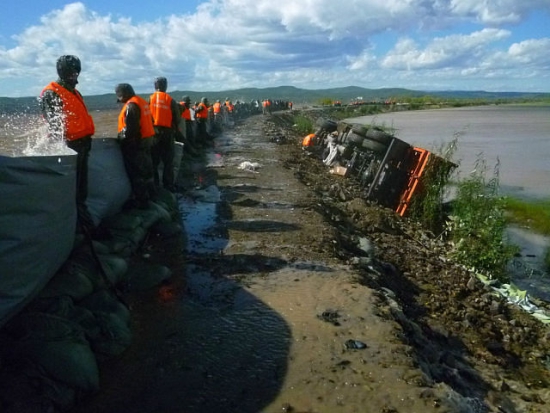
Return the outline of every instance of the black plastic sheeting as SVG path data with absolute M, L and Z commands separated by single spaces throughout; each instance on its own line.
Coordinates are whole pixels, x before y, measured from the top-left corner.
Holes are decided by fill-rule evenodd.
M 73 247 L 76 224 L 76 184 L 76 155 L 36 156 L 12 158 L 0 156 L 0 326 L 25 306 L 45 285 L 67 259 Z
M 0 328 L 39 293 L 66 261 L 74 246 L 76 223 L 76 154 L 69 155 L 19 157 L 0 156 Z M 123 159 L 118 142 L 113 138 L 93 139 L 89 160 L 89 179 L 87 205 L 96 225 L 106 218 L 117 214 L 131 194 L 131 186 L 125 170 Z M 177 177 L 184 145 L 177 142 L 175 149 L 174 173 Z

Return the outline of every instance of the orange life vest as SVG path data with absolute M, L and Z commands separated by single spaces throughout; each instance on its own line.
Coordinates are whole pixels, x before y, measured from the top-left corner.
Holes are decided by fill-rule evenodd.
M 129 99 L 123 107 L 119 115 L 118 122 L 118 132 L 120 133 L 126 126 L 126 119 L 125 114 L 127 105 L 130 103 L 134 103 L 139 106 L 141 114 L 140 119 L 140 130 L 142 139 L 153 137 L 155 133 L 151 112 L 147 101 L 140 97 L 136 95 Z
M 314 146 L 315 142 L 315 137 L 317 136 L 313 133 L 309 134 L 310 135 L 305 136 L 302 142 L 302 146 L 307 147 Z
M 202 102 L 198 105 L 195 117 L 201 119 L 207 119 L 208 117 L 208 107 Z
M 191 120 L 191 114 L 190 109 L 186 106 L 184 102 L 181 102 L 180 105 L 181 105 L 183 109 L 180 117 L 186 120 Z
M 234 105 L 230 102 L 232 101 L 226 101 L 225 104 L 227 109 L 229 113 L 233 112 L 234 108 Z
M 51 90 L 61 98 L 62 102 L 62 108 L 64 120 L 64 135 L 66 140 L 72 141 L 95 134 L 95 126 L 92 118 L 89 114 L 81 94 L 77 90 L 73 93 L 63 87 L 56 82 L 52 82 L 43 89 L 42 94 L 47 90 Z
M 217 102 L 213 104 L 213 110 L 214 114 L 219 114 L 221 110 L 221 103 L 219 102 Z
M 154 121 L 154 126 L 172 127 L 172 111 L 171 109 L 172 97 L 165 92 L 157 91 L 150 96 L 150 108 Z

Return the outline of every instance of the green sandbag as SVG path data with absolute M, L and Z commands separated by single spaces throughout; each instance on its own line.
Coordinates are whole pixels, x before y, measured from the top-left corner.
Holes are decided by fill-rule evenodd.
M 31 312 L 35 312 L 44 313 L 57 316 L 75 323 L 79 325 L 84 331 L 87 338 L 93 337 L 99 333 L 99 327 L 93 313 L 88 309 L 75 304 L 73 299 L 68 296 L 60 296 L 52 298 L 44 298 L 36 299 L 26 308 Z
M 91 294 L 94 290 L 94 286 L 88 277 L 81 272 L 70 272 L 62 269 L 61 271 L 57 272 L 40 293 L 37 298 L 50 298 L 64 296 L 68 296 L 77 301 Z
M 139 216 L 134 215 L 130 215 L 123 213 L 119 213 L 111 217 L 106 218 L 101 223 L 110 229 L 132 229 L 137 227 L 142 226 L 143 222 Z
M 121 229 L 113 230 L 112 232 L 114 239 L 128 242 L 130 247 L 135 251 L 145 238 L 147 232 L 145 228 L 141 227 L 139 227 L 132 229 Z
M 79 305 L 91 311 L 93 314 L 100 328 L 100 333 L 91 339 L 93 350 L 101 355 L 110 356 L 116 356 L 120 354 L 129 347 L 132 341 L 132 335 L 130 327 L 130 320 L 131 314 L 128 308 L 111 292 L 107 290 L 99 290 L 82 301 Z
M 118 284 L 125 281 L 125 277 L 127 272 L 127 263 L 124 258 L 113 255 L 98 255 L 97 256 L 101 264 L 102 269 L 108 281 L 106 284 L 104 277 L 99 268 L 96 272 L 86 274 L 94 287 L 94 291 L 98 289 L 107 287 Z
M 51 377 L 72 387 L 87 392 L 96 392 L 99 388 L 99 373 L 96 358 L 85 337 L 83 329 L 75 323 L 57 316 L 43 313 L 25 313 L 15 318 L 10 325 L 10 331 L 16 334 L 16 343 L 18 355 L 23 358 L 28 358 L 41 367 Z
M 147 263 L 141 263 L 141 264 L 130 267 L 128 271 L 129 277 L 129 288 L 133 291 L 144 291 L 160 285 L 164 281 L 168 279 L 172 276 L 172 271 L 168 268 L 162 265 Z
M 127 323 L 114 313 L 108 313 L 96 312 L 95 316 L 101 329 L 101 333 L 92 343 L 93 348 L 96 353 L 106 356 L 117 356 L 123 353 L 132 343 L 132 333 L 130 328 Z
M 100 312 L 105 313 L 112 313 L 117 315 L 123 321 L 128 324 L 130 321 L 131 314 L 129 309 L 117 298 L 115 294 L 108 290 L 103 289 L 97 291 L 79 303 L 78 305 L 87 309 L 94 313 Z
M 171 217 L 167 210 L 158 204 L 150 201 L 147 209 L 133 209 L 126 212 L 128 215 L 139 217 L 142 221 L 142 227 L 147 230 L 154 224 L 160 220 L 170 221 Z

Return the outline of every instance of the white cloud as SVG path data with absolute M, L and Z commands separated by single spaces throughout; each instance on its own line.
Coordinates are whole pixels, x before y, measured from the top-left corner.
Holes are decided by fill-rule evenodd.
M 450 12 L 457 16 L 472 18 L 487 24 L 491 24 L 518 23 L 534 10 L 550 12 L 550 2 L 547 0 L 457 0 L 451 0 L 450 5 Z
M 429 69 L 456 67 L 468 67 L 483 56 L 486 52 L 487 46 L 510 35 L 509 31 L 496 29 L 485 29 L 466 35 L 452 35 L 441 38 L 434 38 L 429 45 L 421 50 L 414 41 L 408 38 L 401 39 L 396 45 L 394 49 L 387 54 L 381 61 L 381 67 L 389 69 L 406 70 Z
M 439 37 L 426 41 L 432 30 L 447 29 L 465 22 L 486 22 L 492 24 L 521 21 L 530 11 L 549 9 L 548 0 L 421 0 L 350 0 L 346 2 L 322 0 L 212 0 L 201 4 L 193 14 L 172 15 L 160 20 L 145 22 L 99 14 L 80 3 L 69 4 L 42 17 L 40 22 L 15 36 L 16 45 L 12 48 L 0 47 L 0 96 L 19 94 L 36 95 L 47 82 L 56 78 L 55 61 L 60 54 L 76 54 L 82 59 L 83 69 L 80 79 L 80 90 L 85 94 L 110 93 L 118 82 L 130 82 L 140 94 L 151 91 L 154 76 L 165 75 L 169 81 L 169 90 L 214 90 L 287 84 L 309 88 L 357 85 L 368 87 L 397 86 L 408 87 L 423 81 L 431 86 L 430 78 L 452 79 L 451 73 L 466 76 L 485 76 L 496 64 L 499 53 L 521 66 L 527 60 L 533 72 L 548 68 L 548 62 L 539 52 L 548 43 L 543 39 L 524 39 L 506 44 L 511 31 L 497 28 L 482 28 L 474 32 Z M 387 33 L 400 34 L 401 38 L 385 56 L 377 54 L 377 41 Z

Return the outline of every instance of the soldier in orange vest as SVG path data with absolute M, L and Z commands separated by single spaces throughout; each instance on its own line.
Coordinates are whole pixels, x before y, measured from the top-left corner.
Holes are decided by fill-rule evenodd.
M 56 67 L 59 78 L 54 82 L 49 83 L 43 90 L 39 98 L 39 102 L 42 114 L 48 125 L 49 136 L 60 141 L 64 141 L 68 147 L 77 153 L 76 178 L 77 232 L 90 234 L 96 229 L 86 203 L 88 192 L 88 163 L 89 155 L 92 145 L 92 136 L 95 132 L 94 122 L 87 109 L 82 96 L 76 87 L 81 69 L 81 62 L 77 56 L 65 55 L 58 58 Z
M 184 126 L 185 132 L 183 141 L 185 144 L 184 150 L 192 154 L 192 155 L 197 153 L 196 149 L 196 145 L 194 137 L 194 117 L 192 112 L 191 101 L 189 96 L 183 96 L 181 102 L 179 103 L 180 107 L 181 117 L 184 122 Z
M 142 98 L 136 95 L 131 85 L 126 83 L 116 85 L 115 91 L 118 102 L 124 103 L 118 118 L 118 137 L 125 166 L 132 188 L 132 196 L 127 206 L 135 206 L 139 208 L 147 208 L 149 202 L 156 194 L 156 187 L 154 181 L 151 148 L 155 133 L 152 116 L 148 102 Z
M 200 102 L 197 106 L 195 113 L 195 117 L 197 124 L 197 143 L 201 145 L 207 145 L 212 138 L 207 131 L 207 126 L 209 111 L 208 99 L 205 97 L 203 97 Z
M 155 138 L 151 151 L 155 184 L 159 187 L 161 181 L 164 188 L 174 192 L 175 189 L 174 165 L 175 143 L 176 138 L 180 133 L 178 127 L 180 116 L 179 106 L 175 100 L 166 92 L 167 88 L 167 79 L 164 77 L 157 77 L 154 82 L 155 92 L 150 96 L 149 103 L 154 122 Z M 163 165 L 162 172 L 162 180 L 159 176 L 158 170 L 161 161 Z

